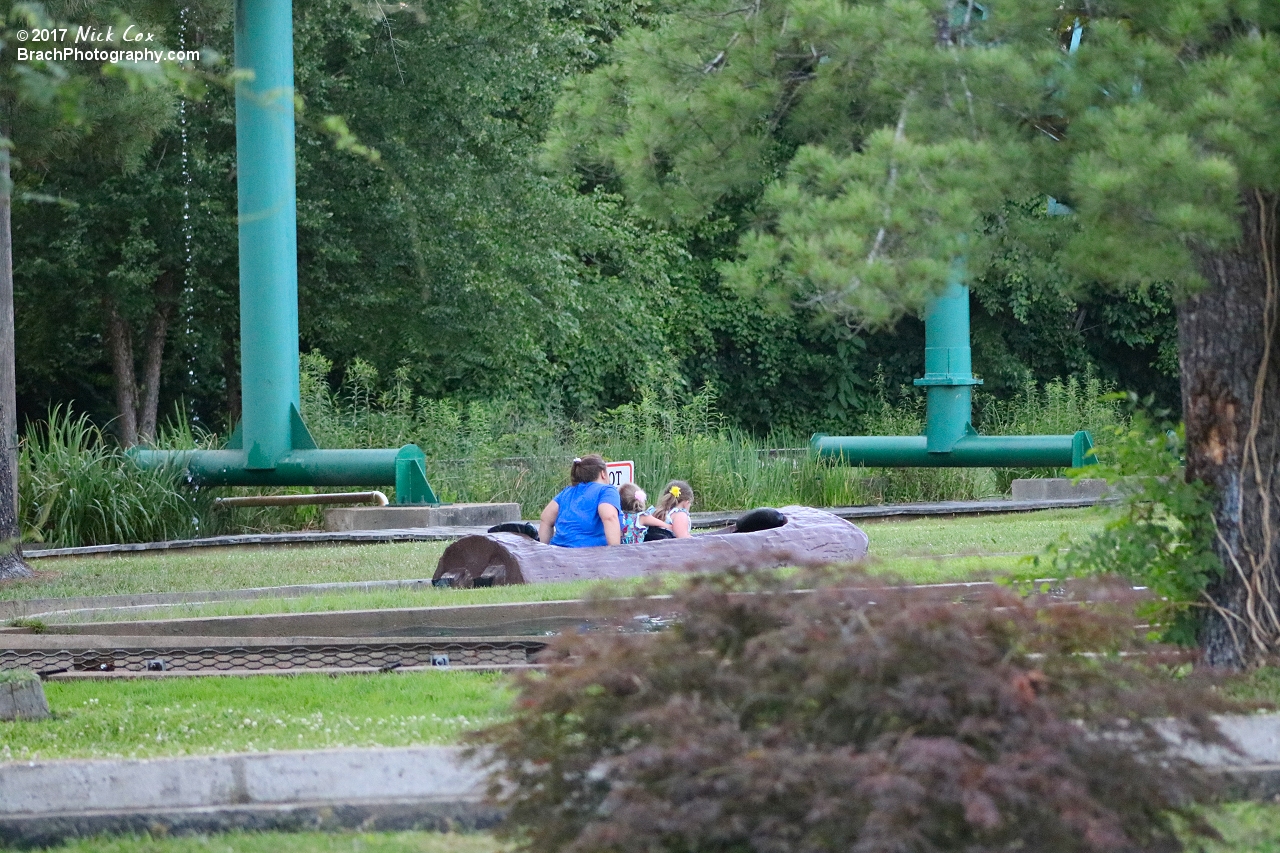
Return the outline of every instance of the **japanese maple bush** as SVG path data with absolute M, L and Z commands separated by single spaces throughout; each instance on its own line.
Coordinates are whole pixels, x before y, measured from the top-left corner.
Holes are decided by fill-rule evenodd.
M 1202 721 L 1208 694 L 1171 678 L 1157 648 L 1138 656 L 1132 618 L 1069 605 L 1038 609 L 1006 591 L 975 604 L 925 603 L 845 573 L 807 580 L 810 592 L 734 575 L 697 580 L 669 601 L 635 599 L 620 610 L 628 618 L 659 606 L 679 615 L 669 629 L 652 633 L 600 630 L 556 637 L 545 656 L 549 671 L 523 678 L 513 718 L 478 735 L 496 764 L 493 793 L 507 810 L 506 834 L 533 853 L 748 851 L 1158 851 L 1182 849 L 1171 824 L 1177 813 L 1196 822 L 1189 806 L 1207 791 L 1187 768 L 1160 755 L 1157 737 L 1145 721 L 1167 713 Z

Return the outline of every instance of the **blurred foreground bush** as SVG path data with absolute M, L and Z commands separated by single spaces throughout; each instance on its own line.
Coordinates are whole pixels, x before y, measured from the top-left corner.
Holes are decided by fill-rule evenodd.
M 1200 725 L 1216 702 L 1187 682 L 1169 678 L 1157 650 L 1137 646 L 1131 613 L 1110 615 L 1077 607 L 1032 608 L 1011 592 L 996 593 L 977 607 L 913 601 L 862 576 L 826 576 L 813 591 L 799 593 L 777 581 L 720 576 L 696 581 L 670 601 L 635 599 L 619 612 L 624 620 L 657 607 L 679 614 L 674 627 L 653 635 L 604 631 L 559 636 L 544 656 L 549 672 L 522 677 L 513 719 L 478 734 L 475 742 L 494 749 L 494 795 L 509 812 L 505 833 L 530 853 L 765 851 L 1166 851 L 1183 849 L 1174 828 L 1182 819 L 1209 836 L 1190 804 L 1209 793 L 1184 765 L 1146 759 L 1161 741 L 1144 721 L 1171 713 Z M 1120 652 L 1152 651 L 1135 659 Z

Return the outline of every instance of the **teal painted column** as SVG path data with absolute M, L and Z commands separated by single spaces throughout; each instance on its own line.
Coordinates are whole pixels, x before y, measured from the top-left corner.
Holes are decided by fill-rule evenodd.
M 963 258 L 953 262 L 947 285 L 942 293 L 927 303 L 925 314 L 925 376 L 915 380 L 915 385 L 927 387 L 926 430 L 926 444 L 929 453 L 948 453 L 962 437 L 973 432 L 971 424 L 972 409 L 971 396 L 972 386 L 982 383 L 972 376 L 970 334 L 969 289 L 964 283 L 965 271 Z
M 237 72 L 251 72 L 252 78 L 236 82 L 236 133 L 239 239 L 242 423 L 243 444 L 249 470 L 272 469 L 291 448 L 291 410 L 299 407 L 299 373 L 292 11 L 291 0 L 235 0 L 235 63 Z

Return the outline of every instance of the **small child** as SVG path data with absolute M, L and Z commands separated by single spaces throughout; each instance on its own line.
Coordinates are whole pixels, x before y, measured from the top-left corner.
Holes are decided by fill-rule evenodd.
M 662 526 L 671 531 L 674 538 L 691 538 L 691 522 L 689 511 L 694 498 L 692 489 L 686 481 L 673 480 L 667 484 L 656 506 L 649 509 L 652 516 L 663 523 Z
M 658 526 L 667 527 L 665 523 L 651 515 L 652 507 L 649 511 L 645 511 L 646 493 L 633 482 L 622 486 L 619 490 L 621 505 L 620 515 L 621 535 L 621 544 L 638 544 L 644 541 L 649 526 Z

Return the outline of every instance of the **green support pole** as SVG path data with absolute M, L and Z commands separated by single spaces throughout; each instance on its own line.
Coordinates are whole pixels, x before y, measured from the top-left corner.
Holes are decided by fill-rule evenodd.
M 292 0 L 235 0 L 235 66 L 246 75 L 236 83 L 236 130 L 238 189 L 242 405 L 243 415 L 241 435 L 249 470 L 272 469 L 292 448 L 291 414 L 299 409 L 299 378 Z
M 145 468 L 180 466 L 193 480 L 205 485 L 276 486 L 330 486 L 395 485 L 397 504 L 440 503 L 426 478 L 424 453 L 414 444 L 395 449 L 319 450 L 300 417 L 292 0 L 235 0 L 235 66 L 243 75 L 236 82 L 236 141 L 238 182 L 242 421 L 223 450 L 179 451 L 132 450 L 130 455 Z
M 945 290 L 925 305 L 925 375 L 914 383 L 927 389 L 925 436 L 871 436 L 833 437 L 822 434 L 813 436 L 809 449 L 815 457 L 835 460 L 847 464 L 880 467 L 1077 467 L 1094 462 L 1091 437 L 1085 430 L 1069 435 L 1012 436 L 978 436 L 972 426 L 972 387 L 982 382 L 972 376 L 969 297 L 963 258 L 954 261 Z
M 972 386 L 982 383 L 972 376 L 970 336 L 969 289 L 964 284 L 964 263 L 962 259 L 953 263 L 948 282 L 942 294 L 930 300 L 926 307 L 925 318 L 926 349 L 925 354 L 925 376 L 915 380 L 915 385 L 927 387 L 926 424 L 927 449 L 931 453 L 948 453 L 963 436 L 974 433 L 971 423 Z

